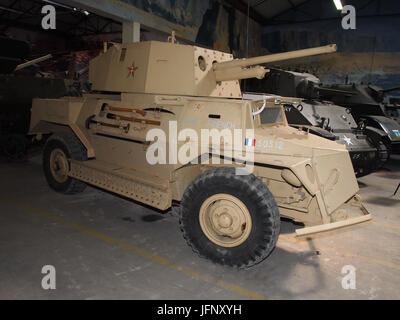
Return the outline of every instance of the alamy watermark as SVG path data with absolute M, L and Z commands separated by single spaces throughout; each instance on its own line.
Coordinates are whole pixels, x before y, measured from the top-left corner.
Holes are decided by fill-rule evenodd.
M 345 15 L 342 19 L 341 25 L 344 30 L 355 30 L 356 28 L 356 9 L 354 6 L 350 5 L 347 5 L 343 7 L 342 11 L 341 11 L 343 15 Z
M 56 8 L 52 5 L 49 4 L 42 7 L 41 13 L 45 15 L 42 17 L 41 24 L 42 28 L 46 30 L 51 29 L 53 30 L 56 29 Z M 356 8 L 351 5 L 347 5 L 343 7 L 341 12 L 344 16 L 341 22 L 342 28 L 345 30 L 356 30 Z M 89 13 L 86 11 L 82 11 L 86 14 Z
M 342 278 L 341 284 L 343 289 L 348 290 L 353 289 L 351 290 L 355 290 L 356 288 L 356 269 L 354 266 L 350 265 L 347 265 L 343 266 L 341 271 L 342 275 L 345 275 Z
M 56 28 L 56 10 L 54 6 L 50 5 L 46 5 L 42 7 L 41 13 L 45 15 L 44 16 L 41 21 L 41 25 L 43 29 L 47 30 L 50 29 L 55 30 Z
M 244 175 L 252 173 L 254 168 L 254 149 L 256 142 L 253 129 L 224 129 L 220 130 L 215 128 L 209 129 L 200 129 L 200 137 L 198 131 L 188 128 L 178 131 L 177 121 L 169 121 L 168 135 L 161 129 L 152 129 L 147 132 L 146 141 L 151 143 L 146 152 L 146 158 L 148 163 L 152 165 L 159 164 L 211 164 L 216 165 L 220 164 L 229 165 L 235 164 L 241 166 L 235 170 L 237 175 Z
M 42 278 L 41 285 L 44 290 L 55 290 L 56 288 L 56 270 L 54 266 L 50 265 L 46 265 L 42 267 L 41 273 L 46 275 Z

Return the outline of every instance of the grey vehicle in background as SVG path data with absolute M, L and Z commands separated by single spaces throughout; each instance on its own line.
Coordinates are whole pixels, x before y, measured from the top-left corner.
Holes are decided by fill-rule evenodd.
M 387 149 L 389 154 L 393 151 L 400 152 L 400 104 L 390 100 L 388 93 L 400 90 L 400 87 L 384 89 L 374 85 L 358 84 L 334 84 L 336 85 L 325 86 L 319 89 L 320 94 L 323 98 L 328 99 L 339 105 L 349 108 L 357 122 L 363 122 L 365 127 L 370 131 L 370 135 L 375 142 L 380 144 Z
M 379 153 L 376 146 L 367 134 L 365 126 L 358 124 L 353 117 L 347 108 L 336 105 L 331 102 L 319 99 L 318 90 L 320 84 L 320 80 L 311 74 L 280 70 L 281 69 L 271 69 L 269 74 L 254 88 L 250 82 L 250 89 L 258 91 L 265 92 L 283 97 L 294 97 L 301 98 L 297 101 L 292 99 L 286 99 L 285 108 L 286 116 L 289 124 L 294 127 L 302 128 L 312 133 L 331 140 L 335 140 L 339 143 L 346 145 L 348 151 L 349 151 L 355 172 L 359 176 L 365 175 L 379 168 L 388 160 L 388 153 Z

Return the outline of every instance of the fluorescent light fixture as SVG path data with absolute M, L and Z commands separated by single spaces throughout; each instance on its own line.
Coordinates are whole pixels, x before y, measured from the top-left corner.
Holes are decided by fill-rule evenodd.
M 338 11 L 339 10 L 343 10 L 343 4 L 342 6 L 341 0 L 333 0 L 334 3 Z
M 51 0 L 44 0 L 42 1 L 53 5 L 54 5 L 62 7 L 68 9 L 78 12 L 80 12 L 86 15 L 87 16 L 91 13 L 86 10 L 80 9 L 81 8 L 72 7 L 65 5 L 59 3 Z M 0 8 L 1 10 L 1 5 Z
M 49 0 L 44 0 L 42 1 L 53 5 L 54 5 L 65 8 L 69 9 L 73 9 L 70 7 L 65 5 Z

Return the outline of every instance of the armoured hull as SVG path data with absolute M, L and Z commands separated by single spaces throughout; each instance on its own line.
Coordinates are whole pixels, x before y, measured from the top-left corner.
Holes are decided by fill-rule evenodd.
M 167 163 L 151 164 L 145 160 L 148 144 L 146 136 L 149 129 L 157 128 L 171 136 L 170 123 L 176 120 L 178 132 L 189 127 L 197 133 L 196 137 L 201 137 L 201 129 L 226 129 L 230 132 L 236 129 L 247 129 L 254 130 L 254 155 L 254 175 L 263 181 L 270 189 L 276 200 L 281 214 L 310 226 L 331 224 L 334 229 L 336 222 L 341 221 L 350 224 L 361 221 L 349 219 L 354 213 L 354 206 L 347 215 L 347 203 L 355 201 L 359 206 L 358 216 L 361 220 L 371 218 L 357 199 L 358 184 L 354 175 L 350 157 L 344 145 L 301 130 L 289 127 L 284 114 L 284 103 L 276 103 L 276 99 L 270 99 L 264 112 L 278 108 L 282 113 L 277 122 L 276 117 L 264 119 L 259 116 L 253 120 L 252 110 L 259 108 L 265 101 L 252 101 L 212 98 L 184 97 L 144 94 L 124 94 L 120 96 L 107 96 L 87 95 L 83 98 L 65 98 L 56 100 L 34 99 L 31 134 L 53 130 L 54 122 L 69 126 L 81 140 L 87 149 L 89 160 L 82 164 L 75 162 L 69 174 L 86 182 L 105 187 L 113 173 L 132 180 L 153 180 L 154 190 L 144 195 L 139 192 L 135 194 L 129 193 L 125 195 L 165 210 L 170 206 L 173 200 L 180 201 L 188 183 L 205 168 L 216 166 L 210 162 L 193 165 L 193 159 L 189 157 L 184 163 L 171 164 Z M 121 110 L 141 108 L 147 115 L 138 117 L 141 121 L 132 123 L 132 119 L 123 118 L 134 112 L 104 110 L 103 105 L 110 105 L 116 110 Z M 223 144 L 218 152 L 211 146 L 208 152 L 217 157 L 225 156 L 225 152 L 236 154 L 235 144 Z M 293 180 L 299 181 L 299 185 L 287 183 L 287 178 L 282 172 L 286 169 L 295 174 Z M 93 177 L 95 168 L 109 174 L 97 179 Z M 202 154 L 202 141 L 191 140 L 198 150 L 197 154 Z M 166 159 L 170 158 L 170 141 L 166 141 Z M 175 148 L 179 151 L 184 146 L 186 140 L 181 139 Z M 151 195 L 160 201 L 156 204 L 146 197 Z M 115 113 L 120 117 L 108 117 L 108 113 Z M 118 189 L 110 184 L 110 191 Z M 240 151 L 235 157 L 240 158 Z

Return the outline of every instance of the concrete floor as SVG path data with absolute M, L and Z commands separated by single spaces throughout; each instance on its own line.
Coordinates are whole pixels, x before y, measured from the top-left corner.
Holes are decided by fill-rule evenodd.
M 0 299 L 261 299 L 400 299 L 400 191 L 396 197 L 391 196 L 400 181 L 400 156 L 395 156 L 388 165 L 387 169 L 359 179 L 360 191 L 366 207 L 374 216 L 373 222 L 310 237 L 306 240 L 297 240 L 293 233 L 296 225 L 287 221 L 282 221 L 282 232 L 276 248 L 268 259 L 251 269 L 239 271 L 215 265 L 196 256 L 186 244 L 180 233 L 177 219 L 133 202 L 90 187 L 82 194 L 71 196 L 60 195 L 50 190 L 42 173 L 40 157 L 33 158 L 29 162 L 20 164 L 0 163 Z M 56 290 L 42 290 L 41 285 L 42 276 L 41 270 L 44 265 L 53 265 L 56 269 Z M 344 290 L 341 285 L 342 277 L 341 270 L 346 264 L 356 267 L 356 289 Z

